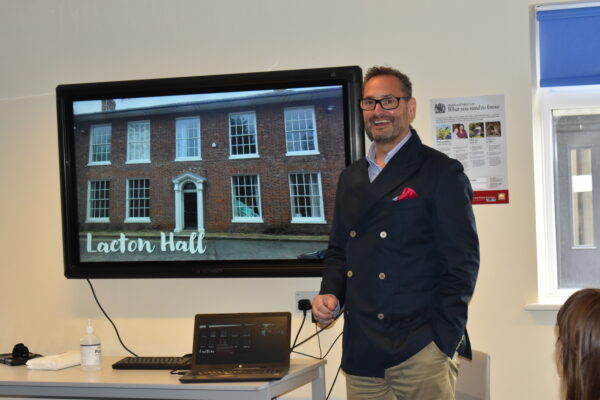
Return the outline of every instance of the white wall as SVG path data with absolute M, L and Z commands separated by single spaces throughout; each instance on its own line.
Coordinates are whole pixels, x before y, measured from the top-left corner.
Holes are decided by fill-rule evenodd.
M 473 347 L 492 354 L 492 398 L 497 399 L 559 399 L 558 380 L 553 361 L 555 311 L 524 311 L 524 305 L 537 297 L 532 146 L 531 80 L 529 0 L 434 0 L 428 1 L 288 0 L 146 0 L 0 0 L 0 236 L 0 352 L 10 351 L 16 342 L 24 342 L 33 351 L 49 355 L 76 348 L 87 318 L 93 318 L 106 355 L 125 355 L 111 328 L 94 303 L 86 281 L 63 278 L 57 139 L 54 91 L 57 84 L 333 66 L 386 64 L 400 68 L 412 78 L 419 107 L 415 125 L 425 142 L 430 142 L 429 102 L 430 98 L 505 94 L 509 169 L 510 204 L 475 206 L 480 235 L 482 260 L 479 279 L 471 307 L 469 326 Z M 192 316 L 199 312 L 263 311 L 292 310 L 295 290 L 317 290 L 319 278 L 284 279 L 109 280 L 94 281 L 99 298 L 116 323 L 126 344 L 140 354 L 177 355 L 191 351 Z M 338 345 L 330 356 L 326 373 L 329 385 L 338 367 L 340 354 Z M 336 385 L 332 398 L 345 399 L 343 377 Z M 336 326 L 322 336 L 326 348 L 341 328 Z M 307 399 L 307 389 L 290 393 L 286 398 Z M 318 352 L 316 344 L 305 347 L 307 352 Z M 296 314 L 294 329 L 300 325 L 300 317 Z

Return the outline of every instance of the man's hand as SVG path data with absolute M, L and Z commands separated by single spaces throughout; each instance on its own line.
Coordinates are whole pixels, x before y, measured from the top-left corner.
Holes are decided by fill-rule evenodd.
M 338 300 L 335 295 L 327 294 L 322 295 L 318 295 L 313 298 L 312 305 L 312 313 L 314 318 L 320 323 L 324 325 L 328 325 L 333 322 L 335 317 L 334 312 L 338 304 Z

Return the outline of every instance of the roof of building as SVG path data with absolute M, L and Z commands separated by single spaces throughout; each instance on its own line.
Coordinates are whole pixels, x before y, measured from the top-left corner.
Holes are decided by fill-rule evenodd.
M 306 89 L 288 89 L 274 90 L 271 92 L 248 95 L 241 95 L 238 97 L 231 97 L 188 102 L 156 105 L 124 109 L 117 109 L 109 111 L 101 111 L 74 115 L 75 121 L 96 121 L 117 118 L 145 117 L 164 114 L 199 112 L 227 108 L 231 109 L 238 108 L 244 108 L 275 103 L 284 104 L 290 102 L 305 101 L 311 101 L 332 98 L 341 98 L 342 88 L 338 86 L 329 86 Z

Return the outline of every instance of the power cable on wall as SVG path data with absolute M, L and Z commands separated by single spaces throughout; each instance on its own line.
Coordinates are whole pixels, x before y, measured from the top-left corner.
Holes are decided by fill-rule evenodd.
M 112 320 L 108 315 L 102 306 L 97 297 L 93 286 L 90 280 L 86 278 L 86 282 L 87 281 L 89 285 L 96 303 L 104 315 L 106 317 L 113 327 L 116 333 L 118 339 L 120 343 L 125 350 L 131 354 L 136 357 L 138 357 L 138 355 L 129 349 L 123 342 L 121 338 L 118 330 L 116 326 Z

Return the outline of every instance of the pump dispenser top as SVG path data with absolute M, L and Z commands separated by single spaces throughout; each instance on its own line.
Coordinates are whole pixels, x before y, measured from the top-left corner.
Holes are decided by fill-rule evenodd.
M 88 324 L 86 328 L 86 334 L 88 334 L 93 335 L 93 328 L 92 324 L 91 319 L 88 319 Z

